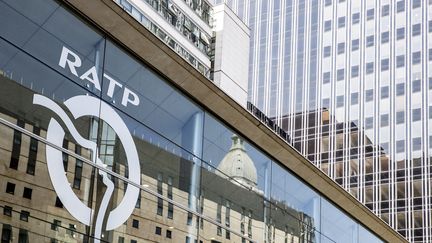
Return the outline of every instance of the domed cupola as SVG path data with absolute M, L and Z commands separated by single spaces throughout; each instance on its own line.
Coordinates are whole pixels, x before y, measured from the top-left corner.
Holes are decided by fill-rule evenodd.
M 230 177 L 230 180 L 234 180 L 251 189 L 257 189 L 257 172 L 255 166 L 253 162 L 246 152 L 243 140 L 234 134 L 231 138 L 232 140 L 232 145 L 229 151 L 221 161 L 217 169 L 225 175 Z M 220 172 L 219 175 L 223 176 Z

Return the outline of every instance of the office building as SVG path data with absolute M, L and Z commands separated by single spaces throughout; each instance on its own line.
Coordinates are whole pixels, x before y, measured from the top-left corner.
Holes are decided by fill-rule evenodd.
M 0 225 L 2 242 L 198 242 L 202 243 L 238 242 L 406 242 L 406 240 L 308 161 L 292 147 L 259 121 L 236 100 L 219 88 L 219 84 L 209 79 L 194 65 L 153 31 L 122 5 L 110 0 L 49 0 L 13 1 L 0 1 L 0 148 Z
M 236 12 L 251 29 L 251 36 L 249 101 L 274 123 L 274 127 L 281 128 L 296 148 L 305 156 L 411 242 L 431 242 L 431 168 L 430 157 L 432 146 L 432 133 L 430 122 L 432 115 L 431 101 L 432 77 L 429 68 L 432 57 L 430 38 L 432 32 L 431 1 L 411 0 L 365 0 L 361 1 L 347 0 L 275 1 L 231 0 L 225 2 Z

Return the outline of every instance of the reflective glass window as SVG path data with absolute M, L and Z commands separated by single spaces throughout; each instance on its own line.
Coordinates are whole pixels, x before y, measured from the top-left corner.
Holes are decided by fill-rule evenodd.
M 324 31 L 330 31 L 332 26 L 331 27 L 332 23 L 331 25 L 331 20 L 326 20 L 324 23 Z
M 387 59 L 382 59 L 381 62 L 381 71 L 385 71 L 389 70 L 389 58 L 385 58 Z
M 389 114 L 382 114 L 381 117 L 380 126 L 383 127 L 390 125 L 389 124 Z
M 337 72 L 337 81 L 345 80 L 344 79 L 344 71 L 346 71 L 342 68 L 343 69 L 338 69 Z
M 358 24 L 360 21 L 360 13 L 356 12 L 358 13 L 354 13 L 352 16 L 352 24 Z
M 421 24 L 419 23 L 412 26 L 412 36 L 417 36 L 421 34 Z
M 412 83 L 412 92 L 420 92 L 421 90 L 421 80 L 419 79 L 415 80 Z
M 367 12 L 367 20 L 371 20 L 374 19 L 375 9 L 371 8 L 373 9 L 368 9 Z
M 351 68 L 351 77 L 358 77 L 359 73 L 359 66 L 357 65 L 353 66 Z
M 342 95 L 338 96 L 336 98 L 336 107 L 342 107 L 344 104 L 344 96 Z
M 338 43 L 337 50 L 338 54 L 343 54 L 345 51 L 345 44 L 343 41 L 342 43 Z
M 418 151 L 421 150 L 421 137 L 416 137 L 412 139 L 412 147 L 414 151 Z
M 413 64 L 417 64 L 421 63 L 421 52 L 419 51 L 417 52 L 413 52 L 412 55 L 412 64 L 415 65 Z
M 373 89 L 369 89 L 365 91 L 365 100 L 366 102 L 371 101 L 373 101 L 374 93 L 373 94 L 374 90 Z
M 421 0 L 413 0 L 412 3 L 412 7 L 413 9 L 421 7 Z
M 421 109 L 419 108 L 415 108 L 417 109 L 413 109 L 412 112 L 412 121 L 420 121 L 421 119 Z
M 387 5 L 383 5 L 381 11 L 381 15 L 382 17 L 387 16 L 388 16 L 390 11 L 390 7 L 389 4 L 385 4 Z
M 397 56 L 396 57 L 396 66 L 397 68 L 402 67 L 406 66 L 405 65 L 405 56 L 403 55 L 399 55 Z
M 331 46 L 327 46 L 325 47 L 324 48 L 324 55 L 323 53 L 324 57 L 329 57 L 331 54 Z
M 352 40 L 352 51 L 358 50 L 359 48 L 359 39 L 356 39 Z
M 383 86 L 385 87 L 381 87 L 381 99 L 384 99 L 389 97 L 389 86 Z
M 404 111 L 399 111 L 397 112 L 396 113 L 396 124 L 401 124 L 405 122 L 405 115 Z
M 404 39 L 405 35 L 405 28 L 403 27 L 401 27 L 397 29 L 396 32 L 396 38 L 397 40 Z
M 345 27 L 345 17 L 343 16 L 341 17 L 339 17 L 338 20 L 338 28 L 342 28 Z
M 401 0 L 397 2 L 397 11 L 398 13 L 404 11 L 405 9 L 405 0 Z
M 323 83 L 329 83 L 331 78 L 331 73 L 329 72 L 324 72 L 323 75 Z
M 374 72 L 374 64 L 373 62 L 369 62 L 367 63 L 366 64 L 366 74 L 370 74 Z
M 359 99 L 359 95 L 358 92 L 355 92 L 351 94 L 351 105 L 355 105 L 358 104 Z
M 374 44 L 374 37 L 372 34 L 371 36 L 367 36 L 366 39 L 366 46 L 369 47 L 373 46 Z
M 403 83 L 400 83 L 396 84 L 396 95 L 399 96 L 404 95 L 405 93 L 405 84 Z
M 322 199 L 321 202 L 321 229 L 323 236 L 321 242 L 333 242 L 356 243 L 357 241 L 358 229 L 358 225 L 354 221 L 348 217 L 341 211 L 326 200 Z
M 403 140 L 400 140 L 396 141 L 396 152 L 399 153 L 403 153 L 405 150 L 405 141 Z
M 390 42 L 389 41 L 389 31 L 387 31 L 382 33 L 381 34 L 381 42 L 382 44 Z

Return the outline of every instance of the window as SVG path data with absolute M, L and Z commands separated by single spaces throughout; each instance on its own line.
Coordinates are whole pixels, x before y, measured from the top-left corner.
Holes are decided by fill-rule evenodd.
M 382 59 L 381 62 L 381 71 L 385 71 L 389 70 L 389 58 L 385 58 L 387 59 Z
M 330 106 L 330 99 L 328 98 L 326 98 L 322 100 L 322 107 L 325 108 L 329 108 Z
M 412 64 L 415 65 L 413 64 L 417 64 L 421 63 L 421 55 L 420 51 L 416 52 L 413 52 L 412 55 Z
M 413 138 L 412 141 L 412 147 L 414 151 L 418 151 L 421 150 L 421 137 L 415 137 L 417 138 Z
M 381 35 L 381 42 L 382 44 L 390 42 L 389 41 L 389 31 L 385 31 L 387 32 L 383 32 Z
M 372 62 L 368 62 L 370 63 L 366 63 L 366 74 L 370 74 L 374 72 L 374 63 Z
M 135 240 L 131 239 L 130 242 L 131 243 L 137 243 L 137 240 Z
M 330 6 L 332 4 L 332 0 L 325 0 L 325 6 Z
M 365 129 L 372 129 L 373 127 L 373 117 L 369 117 L 365 118 Z
M 357 77 L 358 77 L 359 73 L 359 66 L 357 65 L 353 66 L 351 68 L 351 76 L 352 78 Z
M 399 28 L 398 28 L 396 32 L 396 36 L 397 34 L 396 38 L 397 40 L 404 39 L 405 35 L 405 28 L 403 27 Z
M 124 243 L 124 237 L 120 236 L 119 235 L 118 242 L 119 243 Z
M 371 9 L 367 10 L 367 20 L 371 20 L 374 19 L 374 13 L 375 13 L 374 9 Z
M 338 69 L 337 72 L 337 81 L 340 81 L 344 79 L 344 69 L 342 68 L 343 69 Z
M 413 0 L 412 3 L 412 7 L 413 9 L 421 7 L 421 0 Z
M 331 30 L 331 20 L 328 20 L 324 22 L 324 31 L 326 32 Z
M 339 54 L 343 54 L 345 50 L 345 44 L 343 41 L 342 43 L 338 43 L 337 52 Z
M 365 95 L 365 101 L 368 102 L 368 101 L 372 101 L 374 96 L 373 91 L 373 89 L 368 89 L 370 90 L 366 90 Z
M 404 95 L 405 93 L 405 84 L 403 83 L 400 83 L 396 84 L 396 95 L 399 96 Z
M 399 111 L 397 112 L 396 113 L 396 124 L 401 124 L 405 122 L 405 116 L 404 111 Z
M 170 230 L 166 230 L 166 238 L 167 238 L 171 239 L 172 237 L 172 231 Z
M 432 89 L 432 78 L 430 77 L 429 76 L 428 81 L 429 89 Z
M 55 206 L 55 207 L 62 208 L 63 208 L 63 205 L 61 201 L 58 197 L 56 197 Z
M 351 47 L 352 51 L 354 51 L 359 49 L 359 39 L 355 39 L 353 40 L 352 41 L 352 49 Z
M 325 83 L 329 83 L 330 81 L 330 76 L 331 76 L 330 72 L 327 72 L 323 73 L 323 81 L 324 85 Z
M 344 96 L 342 95 L 338 96 L 337 97 L 336 102 L 337 100 L 336 107 L 343 107 L 344 103 Z
M 428 32 L 432 32 L 432 20 L 429 20 L 428 23 Z
M 358 24 L 360 21 L 360 13 L 354 13 L 352 16 L 352 24 Z
M 421 109 L 419 108 L 415 108 L 417 109 L 413 109 L 412 112 L 412 119 L 413 123 L 415 121 L 420 121 L 421 119 Z
M 405 65 L 405 57 L 404 55 L 400 55 L 396 57 L 396 66 L 397 68 L 402 67 L 406 66 Z
M 28 222 L 28 220 L 30 213 L 27 211 L 22 210 L 20 214 L 20 220 L 27 222 Z
M 324 57 L 329 57 L 331 54 L 331 46 L 327 46 L 325 47 L 324 48 L 324 55 L 323 53 Z
M 32 189 L 30 188 L 24 187 L 23 193 L 23 197 L 27 199 L 31 199 L 32 195 Z
M 358 100 L 359 96 L 358 97 L 358 92 L 354 92 L 356 93 L 352 93 L 351 96 L 351 105 L 355 105 L 358 104 Z
M 385 127 L 389 125 L 389 114 L 382 114 L 381 116 L 381 120 L 380 125 L 381 127 Z
M 369 47 L 373 46 L 374 44 L 374 37 L 372 34 L 370 37 L 369 35 L 366 39 L 366 46 Z
M 413 93 L 420 92 L 421 90 L 421 80 L 417 79 L 418 80 L 414 80 L 412 83 L 412 91 Z
M 397 153 L 401 153 L 405 151 L 404 142 L 404 140 L 398 140 L 400 141 L 396 141 L 396 151 Z
M 137 228 L 138 230 L 139 226 L 139 221 L 135 219 L 133 219 L 132 222 L 132 226 L 133 228 Z
M 54 219 L 52 224 L 51 225 L 51 230 L 58 231 L 58 227 L 61 226 L 61 221 L 59 220 Z
M 157 235 L 161 235 L 161 227 L 156 226 L 155 230 L 155 234 Z
M 345 27 L 345 17 L 343 16 L 341 17 L 339 17 L 338 20 L 338 28 L 342 28 Z
M 323 74 L 323 82 L 324 84 L 329 83 L 330 83 L 330 72 L 326 72 L 324 73 Z
M 429 119 L 432 119 L 432 106 L 429 106 Z
M 397 3 L 397 11 L 398 13 L 404 11 L 405 7 L 405 1 L 403 0 L 399 1 Z
M 412 26 L 412 36 L 417 36 L 421 34 L 421 24 L 419 23 Z
M 7 182 L 6 189 L 6 193 L 12 194 L 13 196 L 15 189 L 15 184 L 13 183 Z
M 389 86 L 383 86 L 385 87 L 381 87 L 381 99 L 384 99 L 389 97 Z
M 12 215 L 12 207 L 5 205 L 3 209 L 3 213 L 6 217 L 7 216 L 11 217 Z
M 381 11 L 381 15 L 382 17 L 387 16 L 388 16 L 390 11 L 389 4 L 385 4 L 387 5 L 383 5 Z
M 432 61 L 432 49 L 429 49 L 428 52 L 429 57 L 428 58 L 429 61 Z
M 76 228 L 75 224 L 69 224 L 69 228 L 67 230 L 67 234 L 68 234 L 73 237 L 74 237 L 74 233 L 76 232 Z

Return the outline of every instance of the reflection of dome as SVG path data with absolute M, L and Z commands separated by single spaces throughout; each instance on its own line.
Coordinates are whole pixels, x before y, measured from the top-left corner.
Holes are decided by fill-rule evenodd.
M 234 134 L 232 137 L 232 145 L 229 151 L 222 160 L 218 166 L 218 170 L 233 180 L 235 180 L 243 185 L 251 188 L 256 190 L 257 184 L 257 172 L 255 166 L 253 162 L 246 152 L 243 141 L 238 136 Z

